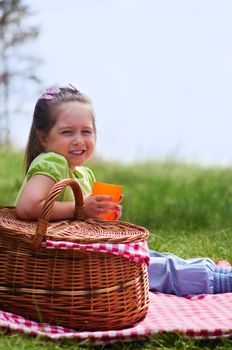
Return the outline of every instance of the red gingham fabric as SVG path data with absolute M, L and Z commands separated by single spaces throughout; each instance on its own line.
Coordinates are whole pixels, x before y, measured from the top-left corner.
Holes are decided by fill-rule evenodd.
M 67 339 L 71 338 L 76 340 L 80 343 L 84 343 L 91 342 L 96 344 L 100 343 L 111 343 L 117 341 L 126 341 L 146 338 L 154 334 L 162 332 L 172 332 L 193 338 L 214 338 L 227 337 L 232 335 L 232 293 L 228 293 L 215 295 L 207 294 L 182 297 L 166 294 L 149 292 L 150 302 L 148 312 L 145 318 L 141 321 L 129 328 L 120 330 L 80 332 L 74 330 L 48 324 L 41 324 L 7 312 L 0 311 L 0 327 L 4 329 L 23 332 L 29 334 L 36 335 L 40 335 L 50 339 Z M 217 263 L 218 266 L 229 267 L 227 262 L 223 261 Z
M 136 263 L 149 265 L 150 259 L 148 246 L 146 241 L 143 241 L 135 243 L 126 243 L 114 244 L 108 243 L 102 242 L 104 243 L 99 243 L 83 244 L 70 242 L 60 241 L 55 241 L 47 240 L 45 243 L 46 248 L 51 249 L 61 249 L 87 251 L 91 251 L 107 253 L 117 255 L 128 259 L 128 260 L 136 262 Z
M 118 341 L 122 341 L 135 340 L 139 338 L 146 338 L 156 333 L 165 332 L 172 332 L 193 338 L 218 338 L 232 335 L 232 293 L 213 295 L 203 295 L 183 297 L 159 293 L 150 293 L 150 301 L 148 313 L 144 319 L 132 327 L 120 330 L 103 331 L 79 332 L 74 330 L 47 324 L 40 324 L 10 313 L 0 311 L 0 327 L 7 329 L 35 335 L 41 335 L 51 339 L 65 339 L 72 338 L 82 343 L 88 342 L 97 343 L 106 343 Z

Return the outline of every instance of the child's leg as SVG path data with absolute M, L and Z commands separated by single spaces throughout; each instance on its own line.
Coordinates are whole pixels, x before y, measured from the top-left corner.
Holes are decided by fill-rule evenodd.
M 214 293 L 214 279 L 215 263 L 210 259 L 189 259 L 185 260 L 171 254 L 154 252 L 155 251 L 150 251 L 151 264 L 148 268 L 149 282 L 149 288 L 161 292 L 180 296 L 192 294 L 197 294 Z
M 174 255 L 167 253 L 159 253 L 154 251 L 150 251 L 151 264 L 148 268 L 149 282 L 149 288 L 165 293 L 171 294 L 175 294 L 179 296 L 194 294 L 215 294 L 232 292 L 232 268 L 218 268 L 212 260 L 207 258 L 188 259 L 186 260 L 180 258 Z
M 213 293 L 216 294 L 223 293 L 227 293 L 232 292 L 232 269 L 230 268 L 223 268 L 215 267 L 214 277 L 213 284 Z

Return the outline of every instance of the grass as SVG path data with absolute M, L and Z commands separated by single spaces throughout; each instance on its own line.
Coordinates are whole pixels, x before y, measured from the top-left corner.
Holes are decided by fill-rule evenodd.
M 93 160 L 89 165 L 95 173 L 98 180 L 114 183 L 122 184 L 124 196 L 122 220 L 135 223 L 146 227 L 150 230 L 149 247 L 159 251 L 168 251 L 180 256 L 187 258 L 199 256 L 206 256 L 215 260 L 226 259 L 232 262 L 232 167 L 201 167 L 196 165 L 180 164 L 173 162 L 151 162 L 129 165 Z M 169 349 L 193 350 L 201 348 L 205 350 L 210 349 L 232 349 L 232 342 L 228 339 L 202 341 L 189 339 L 173 334 L 159 334 L 146 341 L 138 341 L 130 343 L 118 343 L 105 346 L 99 346 L 95 349 L 139 349 L 143 350 L 154 349 L 162 350 Z M 0 204 L 13 204 L 23 177 L 23 158 L 21 153 L 12 152 L 0 152 Z M 11 349 L 16 350 L 30 349 L 34 350 L 41 349 L 82 349 L 83 347 L 74 341 L 48 341 L 42 338 L 35 338 L 17 334 L 5 334 L 3 331 L 0 335 L 0 349 Z M 92 347 L 84 346 L 88 349 Z
M 168 333 L 152 337 L 150 340 L 124 343 L 117 343 L 105 345 L 79 345 L 75 342 L 70 340 L 64 341 L 48 341 L 41 338 L 34 338 L 27 336 L 17 335 L 13 334 L 13 335 L 0 334 L 0 350 L 28 350 L 26 349 L 35 350 L 79 350 L 83 349 L 88 350 L 88 349 L 105 350 L 149 350 L 153 349 L 160 350 L 176 349 L 181 350 L 195 350 L 199 349 L 208 350 L 218 350 L 231 349 L 232 345 L 228 339 L 214 340 L 193 340 L 184 338 L 175 334 Z
M 0 204 L 9 205 L 13 205 L 19 188 L 22 180 L 23 172 L 23 154 L 15 152 L 10 152 L 5 150 L 0 152 Z

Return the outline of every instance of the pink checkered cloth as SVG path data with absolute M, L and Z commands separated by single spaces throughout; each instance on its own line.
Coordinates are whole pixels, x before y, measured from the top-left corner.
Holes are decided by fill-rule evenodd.
M 104 243 L 97 243 L 85 244 L 77 243 L 62 241 L 55 241 L 47 240 L 45 243 L 46 248 L 51 249 L 79 250 L 82 251 L 92 251 L 99 252 L 116 255 L 122 257 L 135 262 L 139 264 L 144 264 L 149 265 L 150 261 L 149 250 L 146 241 L 142 241 L 135 243 L 120 243 L 116 244 L 108 243 L 102 242 Z
M 164 332 L 172 332 L 192 338 L 216 338 L 232 336 L 232 293 L 228 293 L 215 295 L 199 295 L 184 297 L 178 297 L 173 295 L 158 293 L 150 293 L 150 302 L 148 312 L 145 318 L 141 321 L 129 328 L 120 330 L 100 331 L 89 331 L 81 332 L 53 325 L 37 323 L 11 313 L 0 311 L 0 327 L 8 330 L 21 332 L 34 335 L 40 335 L 50 339 L 68 339 L 72 338 L 80 343 L 88 343 L 101 344 L 110 343 L 118 341 L 126 341 L 147 338 L 157 333 Z M 222 261 L 217 264 L 218 266 L 229 267 L 227 261 Z
M 117 341 L 126 341 L 149 337 L 156 333 L 165 332 L 172 332 L 193 338 L 218 338 L 232 335 L 232 293 L 213 295 L 203 295 L 183 297 L 159 293 L 150 293 L 150 301 L 148 313 L 144 319 L 133 326 L 129 328 L 120 330 L 100 331 L 91 331 L 79 332 L 74 330 L 47 324 L 41 324 L 7 312 L 0 311 L 0 327 L 14 331 L 18 331 L 34 335 L 40 335 L 52 339 L 74 339 L 81 343 L 90 342 L 98 344 L 101 343 L 109 343 Z

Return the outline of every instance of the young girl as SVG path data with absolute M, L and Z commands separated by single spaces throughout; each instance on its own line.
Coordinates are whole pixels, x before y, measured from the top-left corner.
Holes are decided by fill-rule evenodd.
M 84 195 L 85 213 L 86 217 L 98 218 L 100 213 L 115 213 L 117 220 L 121 215 L 121 206 L 115 203 L 107 202 L 112 196 L 92 196 L 88 195 L 92 192 L 92 185 L 95 178 L 91 170 L 81 165 L 92 156 L 95 147 L 96 133 L 94 114 L 90 100 L 75 88 L 71 86 L 70 88 L 56 88 L 48 89 L 38 100 L 36 104 L 28 144 L 26 150 L 26 176 L 17 198 L 16 212 L 19 217 L 23 219 L 38 219 L 45 200 L 49 191 L 56 181 L 66 178 L 73 178 L 78 180 Z M 51 216 L 51 220 L 69 219 L 74 217 L 74 198 L 70 188 L 65 188 L 59 201 L 55 203 Z
M 71 85 L 67 88 L 52 88 L 47 90 L 38 100 L 35 107 L 32 125 L 26 150 L 26 175 L 16 201 L 16 212 L 19 218 L 31 220 L 38 219 L 49 191 L 57 181 L 67 178 L 73 178 L 77 180 L 83 192 L 86 217 L 99 218 L 100 213 L 115 213 L 116 219 L 120 218 L 122 211 L 122 205 L 106 201 L 113 198 L 103 195 L 90 195 L 92 191 L 92 185 L 95 180 L 93 172 L 82 164 L 90 158 L 94 151 L 96 138 L 96 130 L 94 114 L 90 99 Z M 221 293 L 232 292 L 232 269 L 219 269 L 211 259 L 203 258 L 185 260 L 171 254 L 150 251 L 151 263 L 148 268 L 149 282 L 150 289 L 170 294 L 183 295 L 207 293 Z M 74 198 L 70 188 L 66 187 L 54 205 L 51 215 L 51 220 L 70 219 L 74 217 Z

